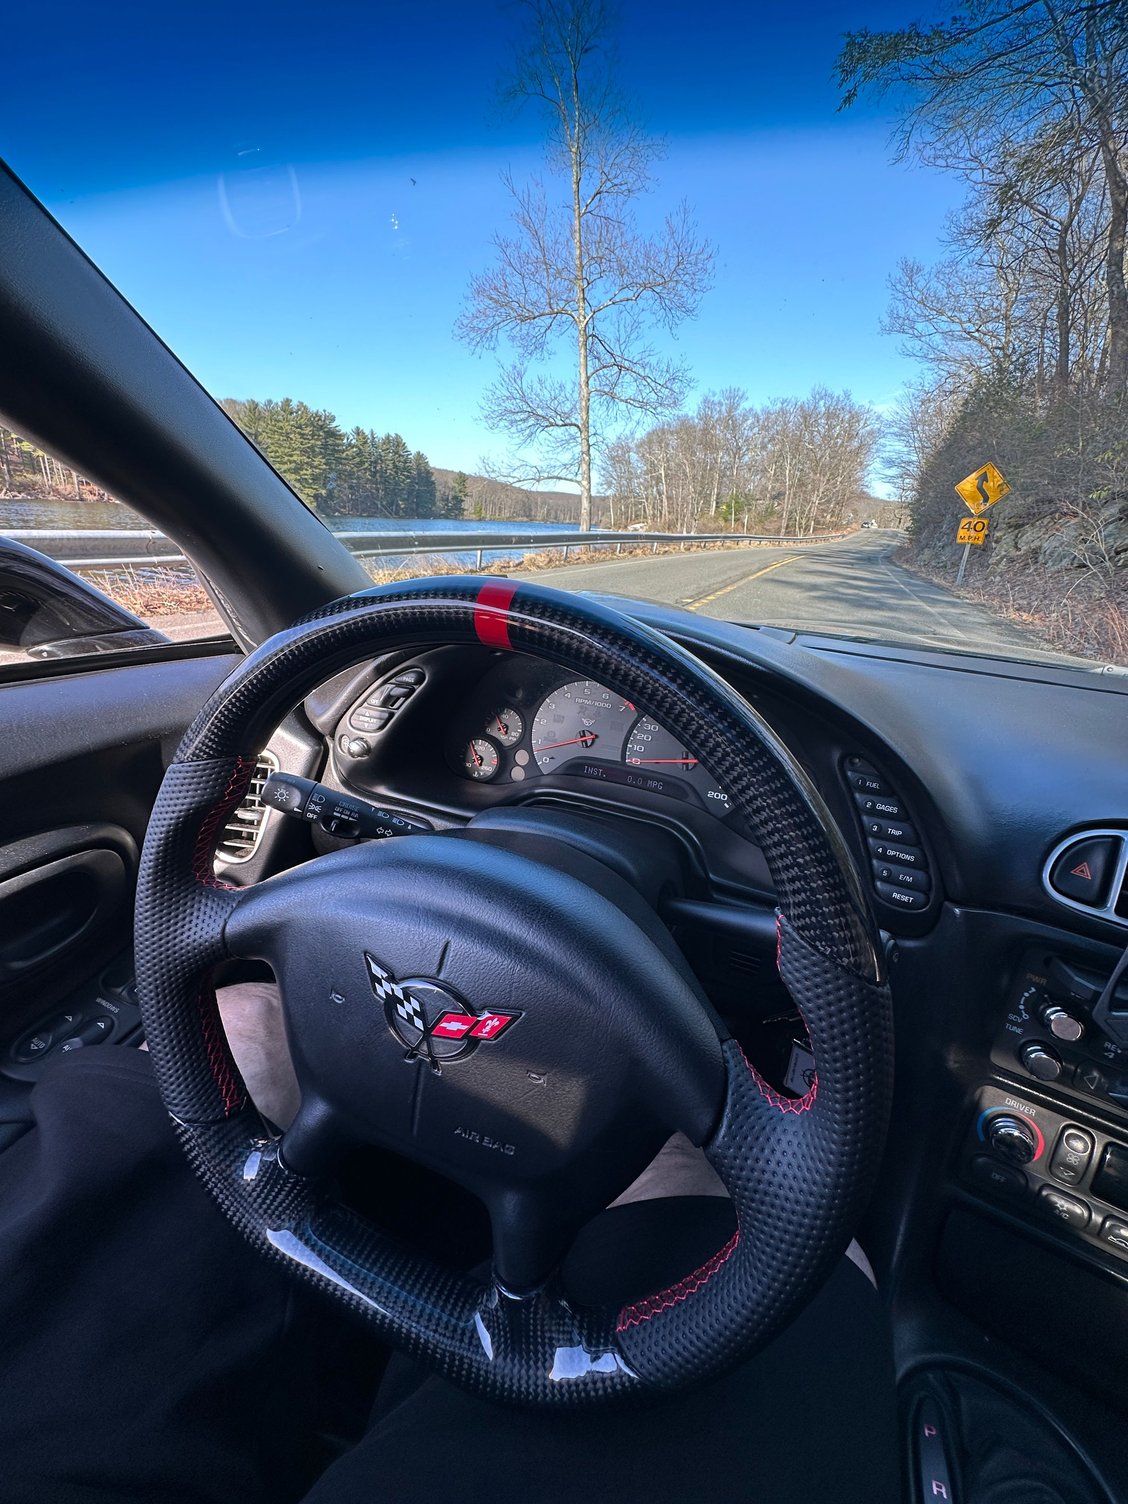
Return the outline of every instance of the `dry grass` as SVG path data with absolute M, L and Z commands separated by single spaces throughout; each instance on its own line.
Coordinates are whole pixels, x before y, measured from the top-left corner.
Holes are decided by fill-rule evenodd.
M 1009 562 L 955 587 L 949 570 L 941 570 L 916 558 L 908 546 L 897 551 L 896 561 L 913 572 L 940 585 L 963 598 L 982 604 L 1005 620 L 1037 633 L 1049 647 L 1092 661 L 1128 667 L 1128 581 L 1097 569 L 1048 572 Z
M 91 576 L 93 583 L 122 607 L 146 621 L 198 613 L 214 614 L 215 608 L 208 594 L 192 575 L 170 569 L 158 569 L 143 575 L 131 568 Z

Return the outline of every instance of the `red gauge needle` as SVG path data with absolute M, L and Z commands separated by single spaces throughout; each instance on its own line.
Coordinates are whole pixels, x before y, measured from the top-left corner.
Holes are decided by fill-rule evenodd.
M 598 737 L 597 733 L 589 731 L 577 737 L 560 742 L 538 746 L 535 750 L 539 752 L 570 745 L 579 744 L 590 747 Z
M 651 764 L 694 766 L 699 762 L 697 758 L 632 758 L 628 760 L 632 765 Z
M 476 766 L 481 767 L 483 762 L 482 757 L 477 752 L 475 748 L 471 745 L 470 750 L 475 762 Z
M 500 720 L 500 718 L 495 718 L 497 727 L 500 732 L 503 736 L 508 734 L 509 729 L 508 725 Z

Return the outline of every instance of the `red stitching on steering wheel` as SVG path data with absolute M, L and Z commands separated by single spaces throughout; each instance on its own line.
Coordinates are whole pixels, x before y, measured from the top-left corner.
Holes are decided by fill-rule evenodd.
M 737 1041 L 737 1047 L 763 1098 L 772 1106 L 783 1113 L 800 1114 L 807 1112 L 814 1105 L 818 1090 L 818 1080 L 817 1073 L 809 1090 L 800 1099 L 785 1097 L 774 1089 L 760 1074 L 745 1054 L 743 1049 Z
M 616 1332 L 621 1333 L 630 1327 L 639 1325 L 666 1310 L 686 1300 L 704 1286 L 724 1265 L 737 1249 L 740 1239 L 739 1227 L 727 1244 L 697 1269 L 677 1283 L 643 1300 L 625 1308 L 620 1312 L 616 1326 Z
M 215 836 L 220 824 L 244 797 L 249 786 L 255 765 L 253 761 L 240 756 L 236 760 L 230 779 L 221 797 L 204 818 L 193 848 L 192 859 L 193 874 L 197 881 L 210 888 L 233 892 L 235 886 L 216 877 L 213 869 Z
M 211 1071 L 222 1096 L 226 1118 L 241 1109 L 246 1100 L 246 1094 L 234 1063 L 220 1017 L 214 988 L 208 981 L 202 981 L 197 1000 L 202 1036 Z

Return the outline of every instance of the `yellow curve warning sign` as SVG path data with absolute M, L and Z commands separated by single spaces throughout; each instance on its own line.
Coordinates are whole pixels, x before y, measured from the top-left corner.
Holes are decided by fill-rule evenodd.
M 989 462 L 955 485 L 955 490 L 974 515 L 979 516 L 1010 493 L 1011 487 L 999 469 L 993 463 Z
M 988 518 L 977 516 L 962 519 L 959 523 L 956 539 L 957 544 L 982 545 L 986 539 L 988 528 Z

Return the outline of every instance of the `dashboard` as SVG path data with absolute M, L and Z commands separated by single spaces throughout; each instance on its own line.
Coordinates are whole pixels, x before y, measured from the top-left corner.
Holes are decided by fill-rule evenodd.
M 759 712 L 808 774 L 852 848 L 880 925 L 893 936 L 926 936 L 953 902 L 1070 923 L 1093 938 L 1116 941 L 1123 916 L 1076 903 L 1052 878 L 1054 854 L 1084 827 L 1118 829 L 1128 823 L 1128 769 L 1121 754 L 1128 717 L 1128 681 L 1086 671 L 739 627 L 637 602 L 625 603 L 636 617 L 676 637 L 721 674 Z M 527 656 L 476 646 L 446 646 L 379 660 L 335 676 L 302 706 L 310 739 L 302 772 L 315 767 L 327 785 L 422 819 L 437 829 L 460 828 L 491 811 L 538 805 L 646 822 L 676 833 L 693 857 L 703 895 L 770 905 L 774 887 L 761 851 L 694 745 L 677 740 L 648 712 L 597 683 Z
M 1030 1349 L 1056 1370 L 1067 1369 L 1078 1303 L 1105 1318 L 1113 1292 L 1128 1293 L 1128 985 L 1114 976 L 1128 938 L 1128 679 L 1090 671 L 740 627 L 642 603 L 612 602 L 695 652 L 753 706 L 803 767 L 850 846 L 882 934 L 897 1020 L 897 1126 L 882 1179 L 888 1211 L 865 1231 L 866 1247 L 891 1264 L 915 1243 L 950 1302 L 1013 1339 L 1034 1296 L 1013 1271 L 1037 1267 L 1051 1280 L 1066 1261 L 1083 1296 L 1043 1313 Z M 761 851 L 695 747 L 605 686 L 519 654 L 462 646 L 427 649 L 355 668 L 326 683 L 300 707 L 301 735 L 279 753 L 284 763 L 342 792 L 445 830 L 480 829 L 486 838 L 533 806 L 566 831 L 601 823 L 608 861 L 625 823 L 673 838 L 685 857 L 671 897 L 651 896 L 708 995 L 785 1091 L 800 1092 L 815 1067 L 805 1034 L 774 971 L 774 886 Z M 1119 1358 L 1089 1359 L 1078 1379 L 1090 1388 L 1118 1384 Z M 253 882 L 274 864 L 269 834 L 258 860 L 224 875 Z M 981 1258 L 986 1245 L 999 1249 L 999 1279 Z M 314 830 L 315 849 L 335 849 L 334 836 Z
M 640 705 L 632 704 L 603 685 L 527 656 L 464 646 L 435 649 L 339 676 L 306 703 L 306 713 L 324 736 L 329 758 L 325 781 L 333 787 L 398 807 L 441 828 L 465 823 L 490 810 L 538 804 L 644 820 L 676 833 L 711 880 L 762 895 L 771 894 L 767 868 L 742 819 L 693 747 L 677 740 Z

